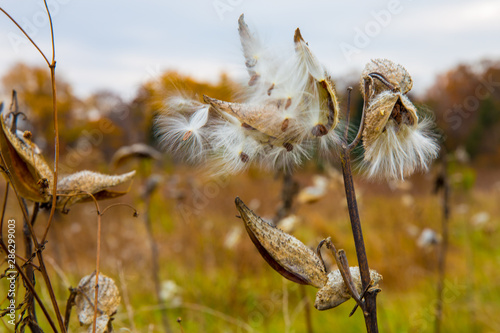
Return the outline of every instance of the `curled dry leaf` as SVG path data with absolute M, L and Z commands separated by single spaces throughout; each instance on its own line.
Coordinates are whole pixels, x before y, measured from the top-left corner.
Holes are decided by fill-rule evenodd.
M 338 270 L 331 271 L 328 275 L 328 280 L 325 286 L 318 291 L 314 305 L 317 310 L 325 310 L 333 308 L 343 303 L 351 298 L 348 288 L 345 284 L 340 271 Z M 359 295 L 363 293 L 361 279 L 359 269 L 359 267 L 350 267 L 350 271 L 353 283 Z M 370 270 L 370 276 L 374 286 L 378 284 L 381 279 L 382 281 L 382 276 L 373 270 Z
M 129 191 L 114 191 L 107 189 L 122 184 L 131 180 L 135 176 L 135 171 L 120 175 L 107 175 L 90 171 L 81 171 L 59 179 L 61 180 L 58 183 L 58 191 L 65 196 L 60 195 L 58 199 L 57 206 L 59 208 L 67 207 L 80 201 L 88 201 L 93 200 L 89 197 L 88 193 L 92 194 L 97 200 L 109 199 L 121 196 L 127 193 Z
M 245 227 L 250 237 L 262 256 L 270 266 L 287 279 L 297 283 L 311 285 L 317 288 L 324 286 L 327 280 L 326 272 L 322 263 L 318 256 L 310 249 L 294 237 L 269 224 L 256 215 L 245 205 L 241 199 L 235 198 L 236 206 L 245 224 Z
M 121 300 L 118 289 L 114 281 L 110 278 L 102 274 L 99 274 L 98 283 L 99 287 L 98 294 L 98 309 L 96 327 L 96 333 L 102 333 L 109 332 L 108 328 L 110 325 L 110 319 L 116 312 Z M 77 295 L 75 299 L 75 303 L 78 316 L 81 325 L 87 325 L 89 333 L 93 331 L 92 325 L 94 316 L 95 286 L 95 272 L 86 276 L 81 279 L 77 288 Z

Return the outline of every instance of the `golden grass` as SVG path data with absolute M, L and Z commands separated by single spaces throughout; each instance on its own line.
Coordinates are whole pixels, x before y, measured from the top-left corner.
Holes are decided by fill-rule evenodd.
M 198 175 L 191 169 L 175 170 L 178 180 L 175 190 L 167 181 L 153 196 L 151 215 L 155 237 L 159 245 L 161 280 L 173 280 L 180 288 L 181 302 L 170 304 L 169 317 L 176 332 L 181 332 L 175 319 L 181 316 L 184 332 L 305 332 L 305 314 L 299 286 L 282 278 L 265 263 L 245 233 L 242 221 L 235 217 L 234 197 L 239 196 L 248 204 L 258 205 L 256 212 L 263 216 L 273 216 L 280 201 L 280 181 L 254 170 L 224 181 L 215 181 Z M 381 286 L 383 291 L 378 298 L 379 322 L 382 332 L 432 332 L 437 272 L 437 248 L 420 249 L 416 244 L 415 232 L 427 227 L 440 231 L 441 212 L 438 197 L 431 194 L 432 184 L 430 177 L 418 176 L 409 181 L 414 185 L 411 189 L 391 191 L 386 185 L 360 182 L 357 186 L 360 212 L 370 265 L 384 276 Z M 467 192 L 453 192 L 443 330 L 457 332 L 494 332 L 500 330 L 500 273 L 499 192 L 490 187 Z M 144 206 L 139 198 L 141 180 L 137 179 L 130 194 L 123 199 L 138 208 L 140 216 L 135 219 L 128 208 L 114 208 L 103 216 L 101 266 L 102 273 L 114 278 L 120 289 L 127 288 L 135 326 L 139 332 L 162 332 L 160 316 L 154 295 L 149 247 L 142 212 Z M 60 304 L 64 304 L 68 294 L 66 280 L 75 287 L 80 278 L 94 271 L 97 222 L 93 204 L 83 204 L 73 208 L 68 215 L 58 216 L 49 235 L 46 254 Z M 315 204 L 296 206 L 295 213 L 304 219 L 292 234 L 314 248 L 321 239 L 331 236 L 337 248 L 345 249 L 351 265 L 357 264 L 343 190 L 338 184 L 332 186 L 325 198 Z M 314 331 L 358 332 L 365 326 L 358 310 L 353 319 L 347 317 L 355 302 L 349 301 L 335 309 L 321 312 L 311 308 Z M 115 329 L 132 327 L 123 302 L 114 322 Z M 482 225 L 474 225 L 473 216 L 480 212 L 488 212 L 490 219 Z M 296 175 L 303 186 L 311 183 L 312 171 Z M 21 217 L 11 199 L 7 216 Z M 306 293 L 312 305 L 316 290 L 306 286 Z M 79 331 L 74 313 L 71 324 L 72 331 Z M 184 199 L 172 199 L 171 192 L 182 193 Z M 40 282 L 37 286 L 47 300 L 46 294 Z M 228 245 L 230 234 L 238 241 Z M 4 295 L 5 286 L 2 282 L 0 294 Z M 123 282 L 118 278 L 121 269 L 124 277 Z M 110 202 L 100 203 L 104 208 Z M 19 227 L 17 239 L 21 239 Z

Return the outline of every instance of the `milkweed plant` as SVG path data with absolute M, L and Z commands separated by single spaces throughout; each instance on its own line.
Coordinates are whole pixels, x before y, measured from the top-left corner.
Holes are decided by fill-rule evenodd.
M 249 165 L 256 164 L 266 169 L 289 171 L 299 166 L 318 152 L 324 159 L 338 155 L 342 162 L 345 187 L 359 267 L 349 267 L 343 250 L 337 251 L 329 239 L 322 242 L 315 253 L 301 242 L 258 217 L 237 197 L 236 204 L 251 239 L 267 262 L 283 276 L 297 283 L 311 285 L 319 289 L 315 305 L 320 310 L 332 308 L 352 297 L 363 311 L 368 332 L 377 332 L 375 297 L 380 290 L 377 284 L 383 277 L 368 267 L 352 180 L 350 153 L 359 143 L 363 152 L 359 167 L 365 176 L 372 179 L 401 180 L 417 171 L 426 170 L 438 153 L 437 137 L 433 133 L 433 119 L 421 114 L 407 96 L 413 85 L 412 78 L 404 67 L 386 59 L 374 59 L 366 65 L 360 78 L 360 88 L 364 101 L 362 118 L 355 139 L 349 143 L 349 106 L 345 118 L 341 119 L 335 85 L 330 74 L 314 55 L 297 28 L 294 35 L 294 52 L 279 55 L 260 41 L 250 30 L 241 14 L 238 29 L 249 79 L 244 89 L 244 102 L 240 103 L 219 100 L 203 95 L 203 102 L 183 97 L 170 97 L 165 100 L 165 108 L 156 120 L 157 135 L 166 150 L 190 162 L 207 165 L 213 174 L 233 174 L 245 170 Z M 325 243 L 337 261 L 338 269 L 327 274 L 320 250 Z

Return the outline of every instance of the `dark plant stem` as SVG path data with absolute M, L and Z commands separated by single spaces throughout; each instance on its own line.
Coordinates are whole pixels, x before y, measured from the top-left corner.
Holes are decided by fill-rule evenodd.
M 52 284 L 45 265 L 44 260 L 42 253 L 44 249 L 45 242 L 43 243 L 39 243 L 36 237 L 32 224 L 28 223 L 27 225 L 32 239 L 34 244 L 36 244 L 36 254 L 39 264 L 39 269 L 41 273 L 47 288 L 53 307 L 54 311 L 56 315 L 61 332 L 65 333 L 66 331 L 63 322 L 62 316 L 57 302 Z M 22 199 L 17 192 L 17 190 L 13 186 L 14 191 L 25 220 L 32 220 L 28 218 L 28 212 L 24 204 Z M 27 278 L 24 272 L 19 272 L 23 277 L 27 286 L 33 286 L 30 281 L 26 280 Z M 30 288 L 30 292 L 35 292 L 34 287 Z M 38 295 L 34 294 L 35 298 L 38 300 L 37 296 Z
M 443 295 L 446 264 L 446 255 L 448 247 L 449 237 L 449 228 L 450 206 L 449 202 L 450 200 L 450 189 L 447 171 L 447 162 L 446 151 L 442 147 L 442 173 L 439 180 L 441 183 L 443 199 L 442 200 L 442 207 L 443 211 L 442 218 L 442 241 L 439 254 L 438 263 L 438 271 L 437 296 L 437 300 L 435 312 L 435 320 L 434 333 L 441 333 L 441 328 L 443 308 Z
M 23 280 L 27 290 L 35 299 L 38 303 L 41 309 L 54 332 L 58 332 L 56 327 L 49 313 L 44 304 L 35 290 L 33 285 L 28 277 L 25 273 L 21 266 L 17 262 L 17 260 L 14 260 L 14 266 L 16 267 L 16 271 L 20 274 Z M 7 182 L 4 197 L 0 222 L 0 246 L 5 254 L 9 253 L 8 248 L 3 239 L 3 228 L 4 220 L 7 204 L 9 188 L 9 182 Z M 23 214 L 25 214 L 25 210 L 23 209 Z M 28 215 L 24 215 L 25 217 Z
M 24 218 L 23 232 L 25 245 L 25 256 L 28 260 L 28 263 L 24 266 L 26 275 L 30 280 L 33 286 L 35 286 L 35 280 L 34 267 L 30 264 L 33 254 L 33 245 L 29 229 L 30 229 L 27 224 L 30 223 L 32 228 L 33 227 L 37 217 L 39 209 L 39 204 L 35 202 L 33 212 L 31 216 L 31 220 L 27 222 Z M 27 303 L 29 308 L 28 309 L 28 325 L 32 332 L 35 333 L 42 332 L 39 327 L 38 323 L 35 309 L 34 296 L 31 294 L 29 294 Z M 27 209 L 26 203 L 23 198 L 23 204 L 25 205 L 25 209 Z
M 362 132 L 364 128 L 364 115 L 370 90 L 370 85 L 366 83 L 365 90 L 365 99 L 362 118 L 356 137 L 352 143 L 348 145 L 348 133 L 350 110 L 350 95 L 352 88 L 348 87 L 348 102 L 346 116 L 347 122 L 344 134 L 344 141 L 341 153 L 341 163 L 348 209 L 360 272 L 362 283 L 362 290 L 368 290 L 364 298 L 365 299 L 364 316 L 366 327 L 368 333 L 378 333 L 378 328 L 376 308 L 376 301 L 377 291 L 370 291 L 371 278 L 362 231 L 355 191 L 352 174 L 351 163 L 351 152 L 360 141 Z
M 75 304 L 75 300 L 77 295 L 77 289 L 73 288 L 70 288 L 70 295 L 67 300 L 65 313 L 64 322 L 66 330 L 67 331 L 69 327 L 69 323 L 71 316 L 71 312 L 72 308 Z
M 157 244 L 154 238 L 153 233 L 151 219 L 150 215 L 151 197 L 147 196 L 145 199 L 145 204 L 146 208 L 144 214 L 144 220 L 148 236 L 150 246 L 152 266 L 152 271 L 153 279 L 157 301 L 160 306 L 161 315 L 162 319 L 162 323 L 166 332 L 168 333 L 172 332 L 168 319 L 168 316 L 165 302 L 164 301 L 161 296 L 161 288 L 159 275 L 159 253 Z
M 282 219 L 286 217 L 291 213 L 295 196 L 297 195 L 299 188 L 298 183 L 294 180 L 293 176 L 293 172 L 290 170 L 284 170 L 283 173 L 283 183 L 282 187 L 281 196 L 282 202 L 280 207 L 277 211 L 274 220 L 274 224 L 276 224 Z
M 345 148 L 341 158 L 342 162 L 342 168 L 346 197 L 356 251 L 362 282 L 362 289 L 364 290 L 369 287 L 371 281 L 368 261 L 365 248 L 355 192 L 352 175 L 350 156 L 350 152 Z M 377 316 L 376 311 L 376 299 L 377 293 L 368 291 L 365 297 L 366 311 L 364 314 L 365 322 L 368 333 L 374 333 L 378 332 Z

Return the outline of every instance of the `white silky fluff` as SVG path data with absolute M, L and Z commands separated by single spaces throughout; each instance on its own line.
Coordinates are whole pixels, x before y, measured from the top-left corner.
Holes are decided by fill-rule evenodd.
M 320 105 L 318 88 L 313 79 L 324 80 L 327 74 L 325 70 L 302 40 L 287 52 L 278 52 L 265 46 L 248 28 L 241 16 L 239 29 L 242 48 L 252 85 L 247 86 L 245 90 L 245 104 L 263 106 L 280 104 L 278 119 L 289 119 L 291 125 L 282 132 L 267 135 L 245 125 L 235 117 L 226 114 L 222 115 L 217 112 L 213 108 L 199 102 L 179 97 L 170 98 L 165 101 L 165 112 L 157 118 L 156 125 L 158 137 L 165 149 L 192 162 L 207 161 L 212 173 L 236 173 L 245 169 L 253 162 L 270 169 L 291 169 L 312 157 L 314 149 L 318 149 L 325 155 L 330 154 L 341 141 L 333 129 L 328 134 L 318 138 L 311 135 L 311 130 L 318 122 L 324 106 Z M 266 128 L 270 118 L 263 116 L 261 122 L 261 128 Z
M 241 127 L 241 125 L 229 122 L 219 121 L 212 129 L 210 136 L 210 141 L 212 144 L 210 169 L 214 175 L 226 174 L 234 174 L 247 169 L 250 164 L 257 159 L 262 152 L 263 146 L 256 140 L 245 133 L 245 129 Z M 241 152 L 247 155 L 249 160 L 245 163 L 241 157 Z
M 156 120 L 156 133 L 163 147 L 171 152 L 175 155 L 180 155 L 190 162 L 198 162 L 205 158 L 209 144 L 207 140 L 209 133 L 206 125 L 208 121 L 209 107 L 202 104 L 198 105 L 190 101 L 186 101 L 189 107 L 194 106 L 200 107 L 198 109 L 184 108 L 183 112 L 171 113 L 169 112 L 161 114 Z M 181 101 L 180 99 L 174 99 L 175 103 Z M 188 135 L 187 139 L 182 140 Z
M 432 123 L 430 119 L 422 119 L 415 128 L 404 125 L 399 127 L 391 120 L 387 125 L 385 130 L 372 144 L 365 148 L 365 157 L 361 166 L 369 178 L 379 178 L 405 180 L 404 178 L 418 170 L 427 170 L 430 162 L 438 156 L 439 147 L 431 131 Z

